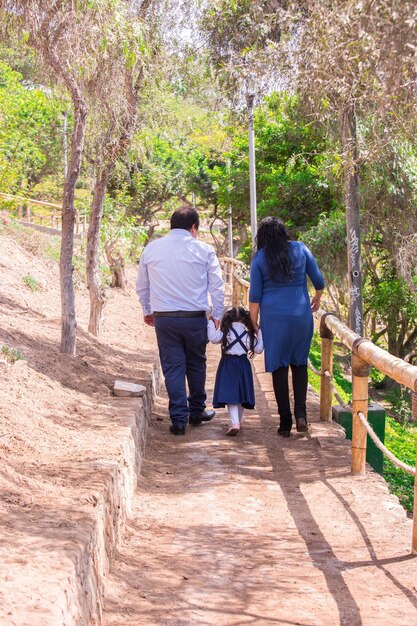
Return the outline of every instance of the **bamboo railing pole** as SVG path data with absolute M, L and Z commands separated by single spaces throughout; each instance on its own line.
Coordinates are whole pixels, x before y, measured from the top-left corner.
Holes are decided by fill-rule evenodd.
M 354 353 L 352 355 L 352 461 L 351 468 L 353 474 L 358 475 L 365 473 L 367 433 L 358 416 L 358 412 L 361 412 L 367 420 L 368 412 L 368 385 L 369 365 Z
M 414 482 L 414 497 L 413 518 L 412 541 L 412 554 L 417 554 L 417 470 L 416 472 Z M 417 454 L 416 456 L 416 468 L 417 466 Z
M 332 386 L 333 366 L 333 334 L 327 327 L 325 323 L 325 317 L 322 317 L 320 325 L 321 347 L 321 373 L 320 396 L 320 420 L 326 422 L 331 422 L 332 418 Z M 326 376 L 326 370 L 330 376 Z
M 414 390 L 411 394 L 412 404 L 412 421 L 415 422 L 417 421 L 417 394 Z
M 380 371 L 401 384 L 407 387 L 413 391 L 417 391 L 417 367 L 407 363 L 375 345 L 369 340 L 363 339 L 358 347 L 357 353 L 362 360 L 375 367 Z M 332 314 L 326 314 L 322 309 L 316 314 L 316 318 L 320 320 L 324 318 L 327 328 L 332 331 L 337 338 L 347 347 L 352 351 L 354 344 L 361 338 L 346 326 Z

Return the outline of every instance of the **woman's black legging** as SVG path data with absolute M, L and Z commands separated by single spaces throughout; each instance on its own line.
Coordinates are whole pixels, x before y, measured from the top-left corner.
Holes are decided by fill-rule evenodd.
M 289 366 L 279 368 L 272 373 L 274 391 L 280 417 L 280 430 L 291 430 L 292 422 L 292 417 L 290 405 L 288 375 Z M 294 398 L 294 415 L 296 419 L 302 418 L 307 419 L 306 408 L 306 402 L 308 379 L 307 365 L 301 365 L 299 366 L 291 365 L 292 378 Z

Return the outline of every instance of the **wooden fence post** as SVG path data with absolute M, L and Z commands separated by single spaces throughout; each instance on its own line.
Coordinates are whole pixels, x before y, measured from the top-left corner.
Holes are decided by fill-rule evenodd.
M 326 422 L 331 422 L 332 418 L 332 398 L 333 354 L 333 334 L 327 327 L 325 322 L 326 316 L 324 314 L 320 321 L 321 351 L 321 374 L 320 397 L 320 420 Z M 326 370 L 330 376 L 325 375 Z
M 249 307 L 249 290 L 247 286 L 243 287 L 243 306 L 248 309 Z
M 369 365 L 356 354 L 357 347 L 360 342 L 368 340 L 360 338 L 353 343 L 352 350 L 352 449 L 352 463 L 351 467 L 353 475 L 365 474 L 367 432 L 360 419 L 357 413 L 361 412 L 367 420 L 368 414 L 368 387 Z
M 232 289 L 232 305 L 233 307 L 237 306 L 238 297 L 238 289 L 239 285 L 238 282 L 234 276 L 233 280 Z

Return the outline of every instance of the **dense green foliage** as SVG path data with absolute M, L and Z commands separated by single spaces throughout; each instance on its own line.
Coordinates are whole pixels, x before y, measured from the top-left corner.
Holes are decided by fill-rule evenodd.
M 24 84 L 21 75 L 13 70 L 4 62 L 0 62 L 0 192 L 22 192 L 29 191 L 45 176 L 52 173 L 58 175 L 62 157 L 61 102 L 49 94 L 46 89 Z
M 275 94 L 265 99 L 255 113 L 255 127 L 258 211 L 259 219 L 267 215 L 277 215 L 285 221 L 295 236 L 316 224 L 320 214 L 329 212 L 338 205 L 331 181 L 326 176 L 326 141 L 324 135 L 317 126 L 310 124 L 302 114 L 297 98 Z M 246 125 L 240 124 L 229 129 L 231 145 L 228 155 L 231 163 L 230 172 L 225 164 L 214 169 L 213 178 L 216 184 L 219 203 L 224 215 L 230 202 L 234 216 L 238 222 L 247 222 L 249 218 L 249 176 L 248 139 Z

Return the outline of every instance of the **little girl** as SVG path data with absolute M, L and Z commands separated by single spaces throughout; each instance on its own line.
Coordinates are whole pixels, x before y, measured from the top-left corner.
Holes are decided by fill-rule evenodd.
M 213 403 L 213 408 L 223 408 L 227 405 L 230 421 L 229 429 L 227 431 L 227 436 L 236 436 L 241 427 L 244 409 L 254 409 L 255 401 L 252 370 L 248 357 L 252 358 L 255 353 L 260 353 L 264 350 L 261 331 L 259 330 L 257 336 L 248 311 L 242 307 L 236 307 L 229 310 L 224 314 L 220 324 L 220 329 L 216 330 L 212 320 L 208 320 L 208 338 L 210 342 L 222 344 L 222 355 L 216 375 Z

